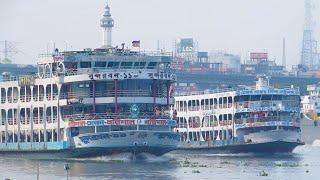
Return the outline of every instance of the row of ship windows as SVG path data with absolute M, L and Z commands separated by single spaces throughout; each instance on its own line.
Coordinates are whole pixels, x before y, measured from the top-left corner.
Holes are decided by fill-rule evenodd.
M 10 103 L 16 103 L 20 100 L 22 102 L 30 102 L 33 97 L 34 102 L 35 101 L 43 101 L 45 97 L 48 100 L 57 100 L 58 96 L 58 88 L 56 84 L 51 85 L 50 83 L 48 86 L 47 84 L 45 89 L 43 85 L 36 85 L 31 88 L 30 86 L 25 86 L 20 88 L 16 87 L 10 87 L 6 89 L 5 88 L 1 88 L 1 97 L 0 95 L 1 103 L 3 104 L 7 102 Z
M 8 121 L 8 125 L 17 125 L 19 120 L 21 124 L 30 124 L 31 117 L 32 117 L 33 123 L 36 124 L 43 124 L 45 119 L 47 123 L 53 123 L 57 122 L 58 112 L 57 107 L 55 106 L 48 106 L 50 107 L 46 107 L 45 117 L 44 114 L 44 108 L 42 107 L 34 107 L 31 113 L 31 108 L 23 108 L 19 109 L 19 114 L 18 113 L 18 109 L 7 109 L 9 110 L 2 109 L 1 112 L 1 117 L 0 119 L 1 125 L 5 125 L 6 121 Z M 18 114 L 19 115 L 19 119 L 18 116 Z
M 205 117 L 201 120 L 200 119 L 198 116 L 190 117 L 189 116 L 188 122 L 185 117 L 177 117 L 177 127 L 180 128 L 187 128 L 188 123 L 190 128 L 209 127 L 214 127 L 220 125 L 231 125 L 232 123 L 232 114 L 222 114 L 218 116 L 212 115 Z
M 187 110 L 191 111 L 204 110 L 208 110 L 220 108 L 230 108 L 232 107 L 233 99 L 232 97 L 223 97 L 219 98 L 215 98 L 198 100 L 189 100 L 187 104 L 187 101 L 176 101 L 175 106 L 178 112 L 179 111 L 187 111 Z
M 46 130 L 46 134 L 44 130 L 38 131 L 40 130 L 33 130 L 33 134 L 29 132 L 29 130 L 27 131 L 22 130 L 20 133 L 16 132 L 8 131 L 7 133 L 4 131 L 0 132 L 1 136 L 0 140 L 2 144 L 3 143 L 7 143 L 26 142 L 54 142 L 58 141 L 57 134 L 57 129 L 54 129 L 50 130 Z M 63 129 L 61 129 L 60 133 L 61 131 L 60 137 L 63 136 Z
M 187 142 L 192 141 L 201 141 L 206 140 L 204 141 L 219 140 L 228 140 L 232 139 L 232 133 L 233 133 L 231 129 L 227 130 L 217 130 L 213 131 L 189 132 L 190 133 L 186 132 L 180 133 L 180 140 L 183 141 Z
M 154 69 L 156 68 L 158 63 L 156 62 L 148 62 L 148 65 L 147 62 L 118 62 L 116 61 L 112 62 L 100 61 L 96 62 L 84 61 L 85 62 L 80 62 L 80 68 L 90 68 L 94 67 L 99 68 L 103 68 L 118 69 L 120 66 L 120 69 Z

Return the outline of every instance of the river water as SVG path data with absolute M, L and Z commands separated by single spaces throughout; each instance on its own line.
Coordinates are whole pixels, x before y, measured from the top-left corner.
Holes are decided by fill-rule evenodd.
M 0 159 L 0 179 L 10 178 L 14 179 L 33 180 L 37 178 L 37 174 L 39 174 L 39 179 L 67 179 L 67 174 L 63 167 L 67 163 L 70 167 L 68 174 L 69 179 L 90 179 L 94 180 L 107 179 L 295 179 L 299 180 L 304 179 L 308 180 L 313 179 L 320 179 L 320 143 L 312 145 L 307 145 L 296 148 L 293 153 L 289 154 L 264 155 L 244 154 L 222 154 L 216 155 L 204 154 L 200 155 L 182 154 L 168 154 L 162 157 L 154 157 L 150 155 L 145 155 L 143 159 L 132 159 L 130 154 L 124 154 L 108 157 L 102 157 L 87 159 L 74 159 L 50 161 L 46 160 L 37 160 L 10 158 L 2 155 Z

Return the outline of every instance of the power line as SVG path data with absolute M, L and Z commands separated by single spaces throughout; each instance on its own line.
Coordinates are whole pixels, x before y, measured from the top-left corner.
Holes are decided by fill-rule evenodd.
M 4 40 L 6 41 L 0 41 L 0 45 L 3 45 L 3 50 L 1 47 L 0 52 L 1 53 L 2 53 L 4 58 L 0 61 L 2 63 L 8 64 L 12 63 L 12 58 L 13 60 L 14 55 L 18 54 L 20 52 L 17 47 L 19 43 L 19 42 L 10 41 Z

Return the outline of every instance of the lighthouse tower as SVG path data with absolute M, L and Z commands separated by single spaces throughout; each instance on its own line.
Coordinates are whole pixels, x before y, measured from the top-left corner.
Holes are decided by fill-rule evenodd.
M 106 5 L 104 14 L 102 19 L 101 20 L 101 26 L 103 30 L 103 47 L 112 47 L 112 29 L 114 26 L 114 21 L 111 16 L 110 9 L 110 8 L 107 1 L 107 5 Z

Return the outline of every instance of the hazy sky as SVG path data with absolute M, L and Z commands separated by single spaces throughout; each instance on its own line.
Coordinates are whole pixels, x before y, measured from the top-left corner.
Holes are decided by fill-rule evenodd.
M 172 0 L 113 0 L 110 2 L 112 15 L 115 21 L 115 27 L 113 31 L 113 44 L 120 44 L 124 41 L 129 47 L 131 40 L 141 40 L 142 49 L 152 50 L 157 48 L 157 40 L 161 41 L 161 46 L 168 50 L 172 49 L 173 40 L 183 37 L 194 37 L 198 41 L 200 49 L 205 51 L 220 50 L 241 54 L 243 59 L 247 51 L 266 51 L 270 53 L 270 57 L 281 62 L 282 52 L 282 38 L 286 37 L 287 47 L 287 64 L 291 65 L 299 61 L 303 26 L 304 0 Z M 89 47 L 93 48 L 101 46 L 102 36 L 99 22 L 104 10 L 105 0 L 0 0 L 0 41 L 7 40 L 20 42 L 18 47 L 22 52 L 13 60 L 17 63 L 36 63 L 36 58 L 39 53 L 45 53 L 48 42 L 54 41 L 59 49 L 65 49 L 67 41 L 68 49 L 78 50 Z

